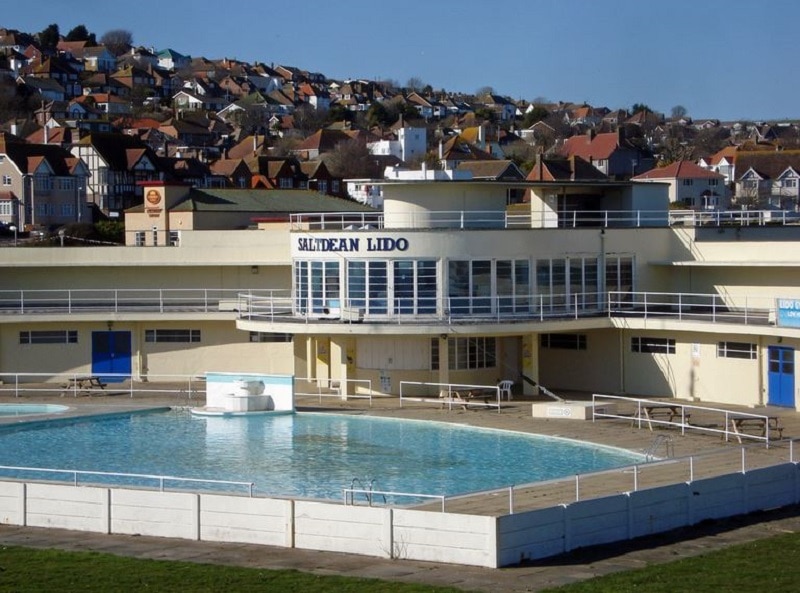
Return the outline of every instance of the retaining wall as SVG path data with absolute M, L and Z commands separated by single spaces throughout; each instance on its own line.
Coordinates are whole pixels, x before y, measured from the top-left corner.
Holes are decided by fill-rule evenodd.
M 256 544 L 348 553 L 377 557 L 430 561 L 488 567 L 512 565 L 525 560 L 546 558 L 580 548 L 664 532 L 708 520 L 800 503 L 800 465 L 785 463 L 767 468 L 577 502 L 543 509 L 496 517 L 375 507 L 349 506 L 331 502 L 302 501 L 223 495 L 0 481 L 0 524 L 59 528 L 90 532 L 153 536 L 209 541 Z

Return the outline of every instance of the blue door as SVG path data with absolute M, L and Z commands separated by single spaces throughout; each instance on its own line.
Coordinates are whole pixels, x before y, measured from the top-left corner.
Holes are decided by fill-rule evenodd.
M 768 405 L 795 407 L 794 394 L 794 348 L 772 346 L 768 347 Z
M 131 375 L 131 333 L 123 331 L 98 331 L 92 333 L 92 374 L 100 376 L 103 381 L 112 383 L 124 381 L 127 377 L 113 375 Z

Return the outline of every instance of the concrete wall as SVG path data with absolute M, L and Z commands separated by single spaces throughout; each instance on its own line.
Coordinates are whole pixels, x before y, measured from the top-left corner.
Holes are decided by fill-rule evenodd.
M 800 470 L 797 463 L 783 463 L 769 467 L 706 479 L 571 503 L 549 508 L 496 517 L 346 505 L 340 503 L 253 498 L 225 495 L 167 492 L 0 481 L 0 524 L 61 528 L 81 531 L 154 536 L 196 540 L 249 543 L 358 554 L 375 557 L 407 559 L 489 567 L 508 566 L 525 560 L 545 558 L 580 548 L 664 532 L 704 521 L 799 503 Z

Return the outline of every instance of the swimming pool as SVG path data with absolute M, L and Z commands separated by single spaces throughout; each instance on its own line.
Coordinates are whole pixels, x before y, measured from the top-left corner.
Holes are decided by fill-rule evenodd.
M 0 417 L 32 415 L 62 413 L 70 408 L 64 405 L 46 404 L 0 404 Z
M 623 450 L 550 437 L 424 421 L 389 419 L 364 416 L 305 413 L 272 416 L 198 417 L 186 411 L 173 410 L 165 412 L 118 414 L 94 418 L 70 418 L 0 427 L 0 465 L 9 466 L 166 475 L 190 478 L 255 482 L 255 494 L 341 500 L 343 487 L 372 485 L 376 490 L 439 495 L 450 495 L 527 483 L 622 466 L 642 461 L 643 456 Z

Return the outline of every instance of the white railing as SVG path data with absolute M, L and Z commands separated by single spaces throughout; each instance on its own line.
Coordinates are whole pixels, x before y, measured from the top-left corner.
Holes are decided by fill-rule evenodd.
M 399 387 L 399 404 L 402 409 L 404 401 L 432 404 L 452 410 L 453 406 L 466 408 L 473 406 L 491 408 L 496 408 L 499 414 L 501 410 L 501 392 L 498 385 L 487 385 L 425 382 L 401 381 Z
M 714 294 L 653 292 L 625 292 L 609 291 L 607 309 L 609 317 L 622 316 L 632 316 L 645 318 L 667 318 L 691 321 L 709 321 L 713 323 L 720 322 L 750 325 L 764 325 L 774 322 L 776 313 L 775 306 L 775 298 L 740 295 L 722 295 Z
M 393 212 L 388 217 L 382 212 L 320 213 L 290 214 L 290 229 L 304 231 L 358 231 L 404 229 L 491 229 L 613 227 L 621 228 L 662 227 L 679 225 L 690 226 L 754 226 L 800 224 L 800 212 L 779 210 L 702 210 L 591 210 L 524 212 L 500 210 L 476 210 Z
M 323 397 L 334 397 L 345 401 L 349 399 L 368 399 L 370 407 L 374 396 L 371 379 L 327 379 L 307 377 L 294 377 L 295 395 L 316 396 L 321 403 Z
M 77 470 L 30 467 L 0 466 L 0 472 L 10 472 L 15 479 L 25 479 L 21 474 L 29 474 L 53 476 L 59 475 L 70 477 L 69 481 L 73 486 L 102 484 L 124 484 L 147 488 L 149 483 L 156 482 L 158 491 L 163 492 L 167 490 L 167 485 L 171 483 L 195 486 L 199 484 L 206 484 L 218 486 L 242 486 L 247 488 L 248 497 L 253 497 L 255 485 L 253 482 L 190 478 L 153 474 L 144 474 Z M 186 490 L 176 487 L 172 490 Z
M 624 420 L 639 428 L 648 428 L 652 430 L 653 426 L 679 429 L 681 433 L 692 432 L 711 434 L 718 434 L 726 441 L 747 439 L 764 443 L 767 449 L 775 438 L 781 438 L 783 429 L 776 416 L 680 403 L 673 400 L 644 399 L 600 394 L 592 394 L 593 420 L 606 418 Z M 603 404 L 612 403 L 625 410 L 603 411 Z M 748 425 L 752 426 L 757 432 L 748 432 L 751 427 L 741 428 Z
M 35 373 L 0 372 L 0 395 L 10 395 L 16 397 L 33 394 L 71 396 L 125 395 L 133 399 L 134 394 L 185 398 L 189 400 L 205 397 L 206 389 L 205 379 L 201 373 L 191 375 L 153 374 L 142 375 L 114 373 L 93 373 L 90 369 L 82 372 L 62 373 L 64 372 Z M 89 378 L 96 378 L 99 382 L 89 382 Z
M 207 313 L 238 310 L 238 305 L 243 295 L 260 296 L 274 301 L 284 294 L 288 295 L 288 290 L 252 290 L 244 291 L 233 289 L 186 288 L 188 289 L 66 289 L 44 290 L 0 290 L 0 311 L 7 313 L 30 314 L 62 314 L 104 312 L 122 313 L 139 312 L 166 312 L 187 311 Z

